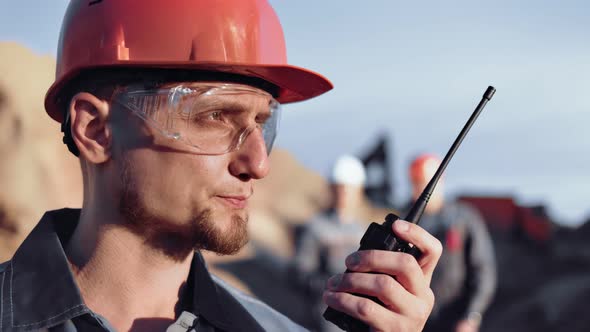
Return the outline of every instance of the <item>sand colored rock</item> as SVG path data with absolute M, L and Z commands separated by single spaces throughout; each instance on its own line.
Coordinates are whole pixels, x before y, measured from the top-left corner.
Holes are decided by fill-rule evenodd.
M 53 80 L 55 65 L 54 59 L 48 56 L 39 56 L 19 44 L 10 42 L 0 42 L 0 109 L 0 205 L 0 261 L 8 259 L 17 246 L 36 223 L 45 211 L 65 207 L 80 207 L 82 199 L 82 183 L 78 160 L 70 154 L 62 143 L 58 124 L 46 116 L 43 105 L 44 94 Z

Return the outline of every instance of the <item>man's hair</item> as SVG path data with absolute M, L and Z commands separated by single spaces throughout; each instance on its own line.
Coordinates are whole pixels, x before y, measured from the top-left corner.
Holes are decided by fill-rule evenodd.
M 180 82 L 214 81 L 245 84 L 264 90 L 276 97 L 280 89 L 275 85 L 260 78 L 229 73 L 175 69 L 119 67 L 121 68 L 98 68 L 84 71 L 66 85 L 59 94 L 57 101 L 64 114 L 61 130 L 64 134 L 63 141 L 75 156 L 79 156 L 79 151 L 72 137 L 69 113 L 69 104 L 74 96 L 78 93 L 83 92 L 91 93 L 98 98 L 110 101 L 115 90 L 119 87 L 131 85 L 143 85 L 146 89 L 157 88 L 167 83 Z

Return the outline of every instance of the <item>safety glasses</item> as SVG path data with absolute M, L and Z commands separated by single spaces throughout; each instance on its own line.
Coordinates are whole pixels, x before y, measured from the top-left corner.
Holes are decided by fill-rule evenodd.
M 271 151 L 278 130 L 280 114 L 280 104 L 267 92 L 247 85 L 228 83 L 187 83 L 173 86 L 151 89 L 134 88 L 133 86 L 115 89 L 112 100 L 146 121 L 150 126 L 171 139 L 181 141 L 195 149 L 195 153 L 214 155 L 222 154 L 237 150 L 253 131 L 260 130 L 264 139 L 267 153 Z

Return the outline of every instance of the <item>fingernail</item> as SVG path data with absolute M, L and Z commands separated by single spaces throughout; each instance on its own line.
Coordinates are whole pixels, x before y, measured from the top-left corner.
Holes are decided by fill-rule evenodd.
M 343 275 L 341 274 L 337 274 L 329 279 L 328 282 L 328 287 L 331 289 L 337 289 L 342 280 Z
M 347 257 L 345 262 L 348 267 L 352 267 L 357 266 L 360 262 L 361 259 L 359 254 L 360 253 L 356 252 Z
M 396 220 L 394 224 L 395 229 L 401 232 L 405 232 L 409 230 L 409 226 L 410 227 L 408 222 L 401 220 Z
M 328 291 L 324 291 L 323 295 L 324 299 L 329 299 L 333 297 L 334 293 L 335 292 Z

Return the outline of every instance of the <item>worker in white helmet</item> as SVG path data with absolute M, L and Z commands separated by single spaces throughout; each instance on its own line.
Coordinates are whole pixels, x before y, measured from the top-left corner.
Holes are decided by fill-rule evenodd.
M 359 211 L 363 209 L 365 200 L 364 189 L 366 178 L 365 167 L 359 159 L 350 155 L 342 155 L 334 164 L 329 178 L 332 191 L 332 202 L 327 210 L 323 211 L 307 223 L 302 230 L 298 239 L 296 254 L 293 265 L 293 271 L 290 275 L 296 287 L 304 290 L 311 305 L 308 307 L 314 317 L 313 321 L 318 325 L 313 328 L 322 331 L 340 331 L 338 327 L 322 319 L 321 315 L 325 309 L 325 305 L 321 302 L 321 296 L 328 278 L 335 274 L 343 272 L 346 268 L 344 262 L 347 256 L 358 249 L 359 244 L 367 224 L 367 220 L 359 220 Z

